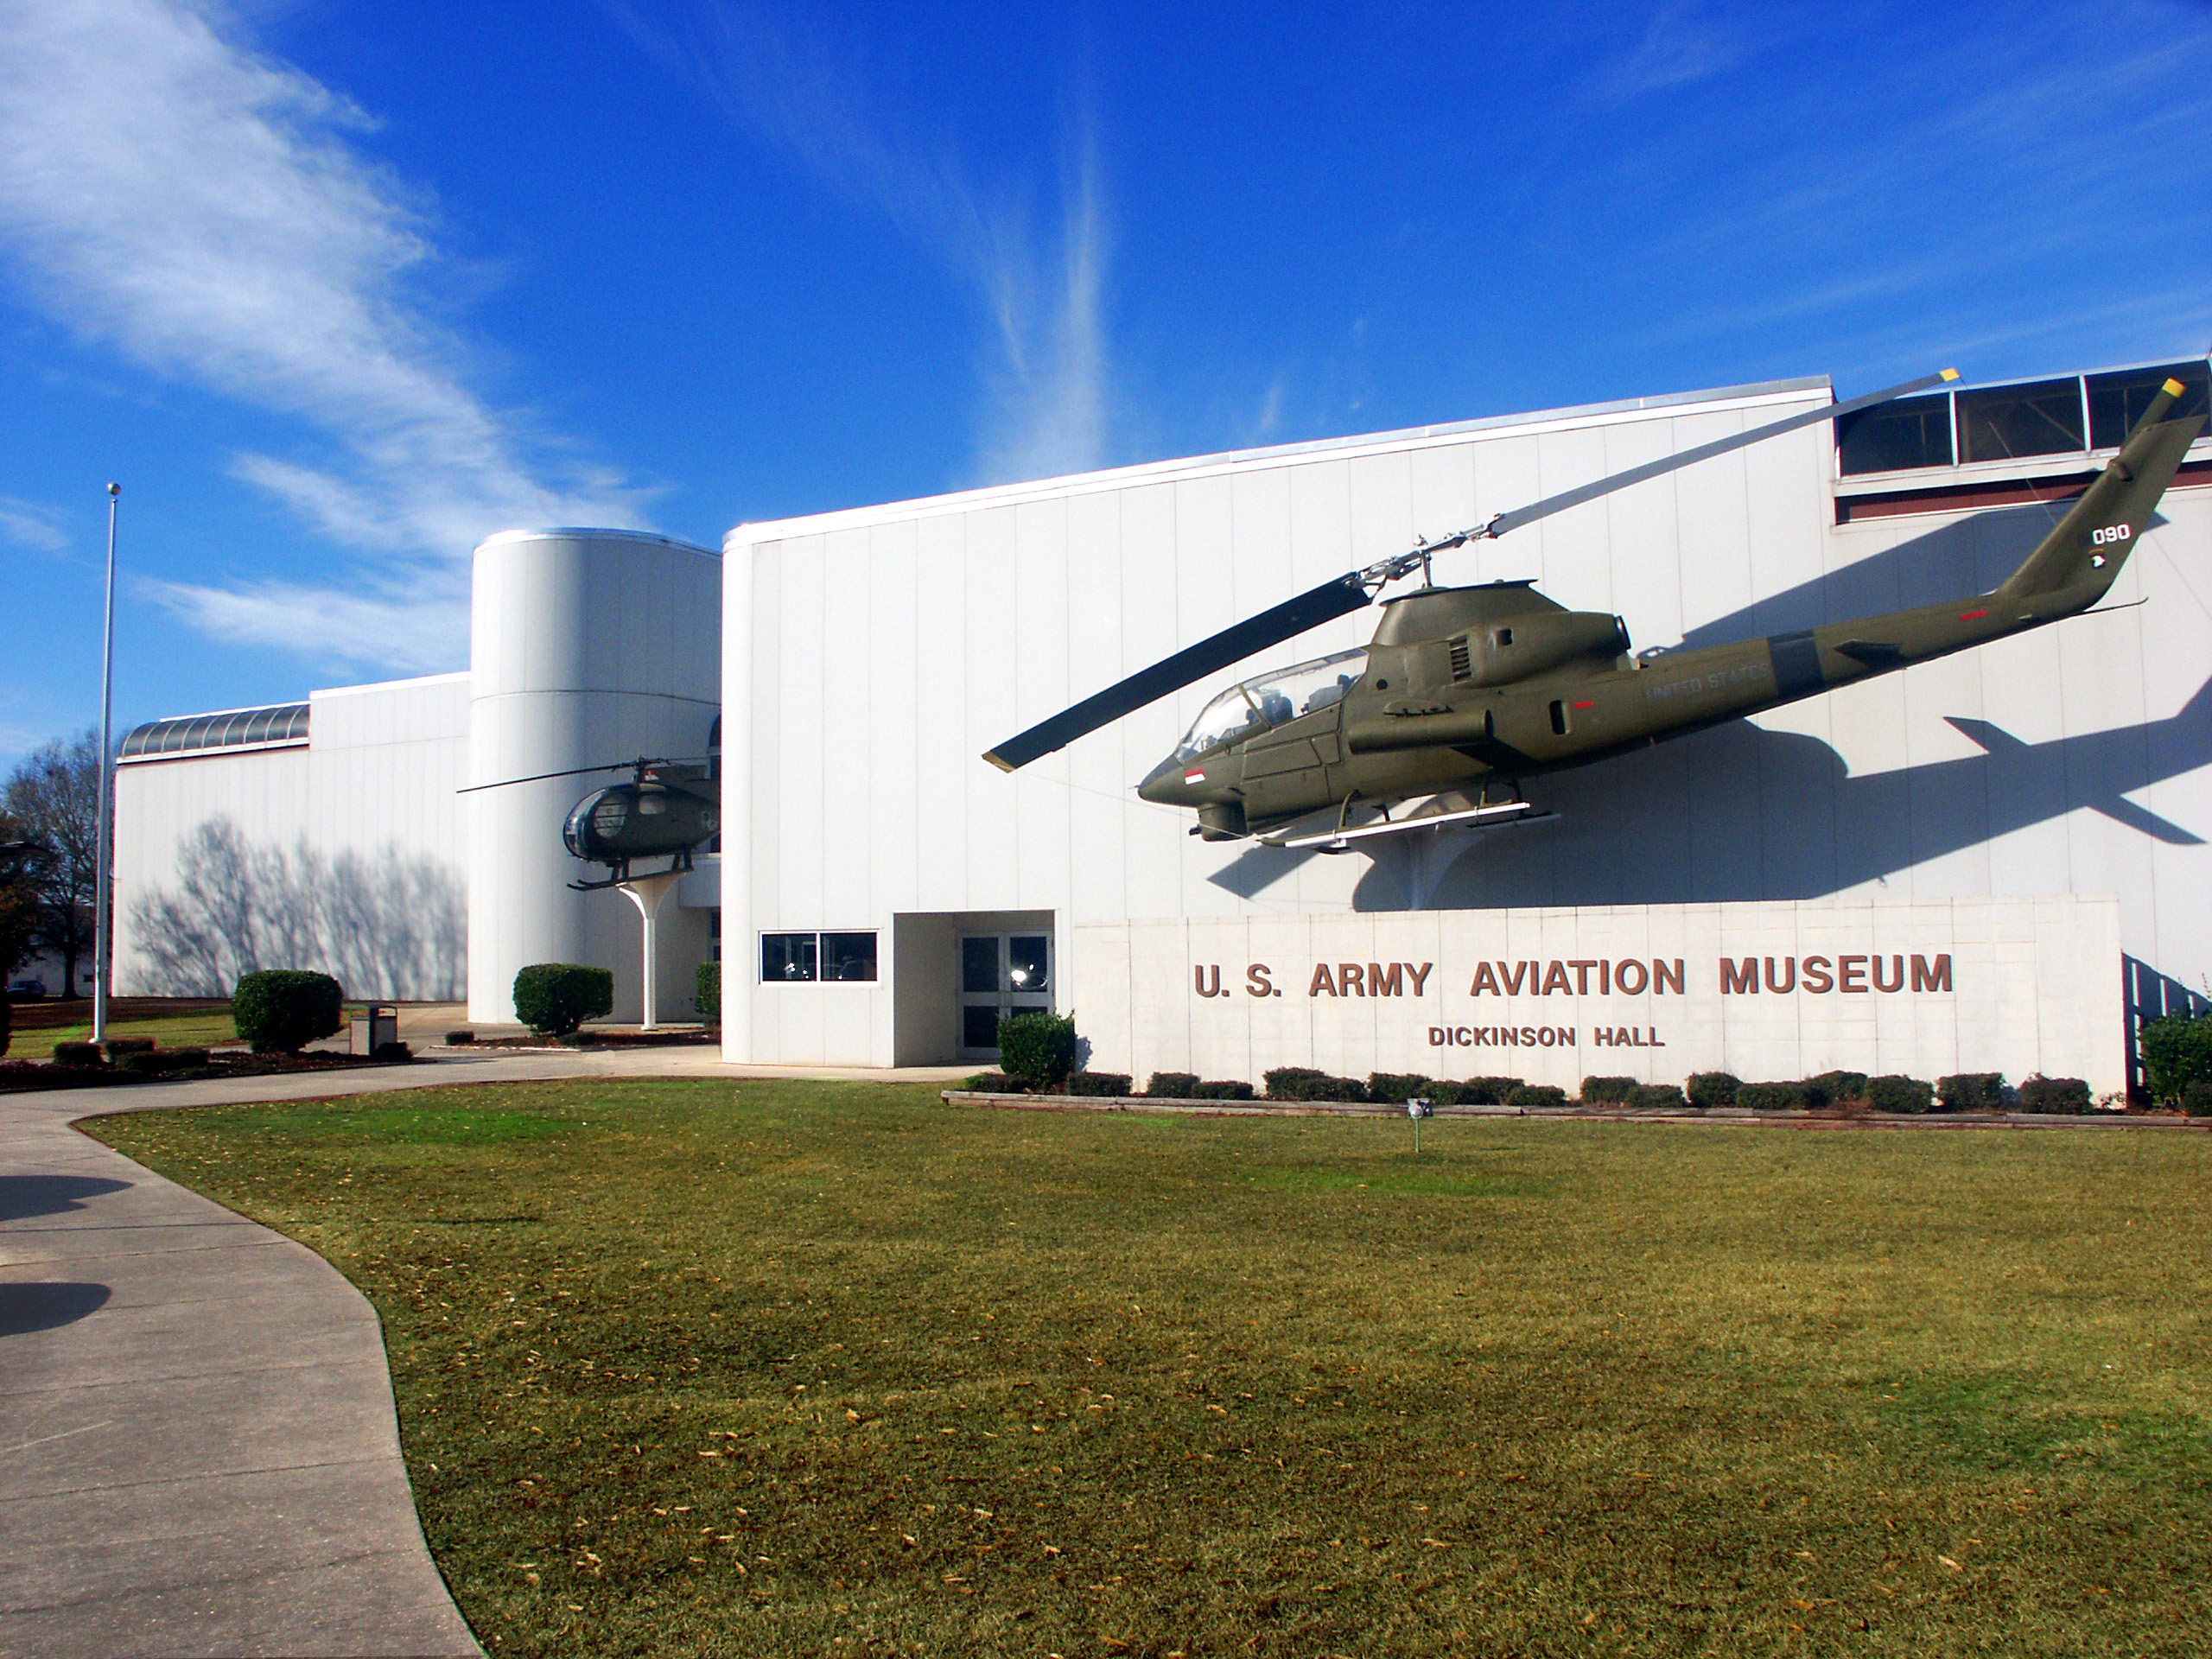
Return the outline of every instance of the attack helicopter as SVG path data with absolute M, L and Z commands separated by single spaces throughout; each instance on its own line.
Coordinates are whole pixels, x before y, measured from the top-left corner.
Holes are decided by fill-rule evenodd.
M 581 799 L 567 816 L 563 830 L 563 845 L 578 859 L 607 866 L 607 880 L 569 882 L 573 890 L 588 892 L 619 887 L 633 880 L 632 861 L 665 856 L 671 860 L 664 874 L 692 869 L 694 851 L 720 830 L 720 778 L 713 756 L 677 760 L 639 757 L 636 760 L 569 769 L 473 786 L 460 792 L 631 768 L 632 780 L 597 790 Z
M 1478 828 L 1533 816 L 1522 780 L 1606 759 L 2083 613 L 2107 593 L 2206 417 L 2166 418 L 2184 387 L 2169 378 L 2149 403 L 2115 457 L 2018 568 L 1993 591 L 1943 603 L 1717 645 L 1634 654 L 1621 616 L 1571 611 L 1519 580 L 1443 588 L 1433 584 L 1433 557 L 1625 487 L 1818 421 L 1831 420 L 1958 377 L 1948 371 L 1776 422 L 1567 491 L 1324 583 L 1154 664 L 990 749 L 983 758 L 1008 773 L 1221 669 L 1376 601 L 1386 588 L 1420 571 L 1421 586 L 1388 600 L 1370 644 L 1239 682 L 1207 702 L 1175 749 L 1135 787 L 1143 800 L 1195 810 L 1193 836 L 1341 852 L 1360 839 L 1455 823 Z

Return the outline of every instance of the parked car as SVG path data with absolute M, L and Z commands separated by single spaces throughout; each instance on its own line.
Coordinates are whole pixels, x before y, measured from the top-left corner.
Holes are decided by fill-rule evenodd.
M 27 977 L 15 980 L 8 986 L 8 994 L 11 999 L 21 1001 L 43 1001 L 48 994 L 42 980 Z

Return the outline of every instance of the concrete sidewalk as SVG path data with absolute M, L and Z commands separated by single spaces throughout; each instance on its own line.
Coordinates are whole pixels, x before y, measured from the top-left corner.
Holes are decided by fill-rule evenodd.
M 314 1252 L 149 1172 L 67 1127 L 81 1116 L 200 1104 L 317 1098 L 458 1084 L 601 1077 L 809 1075 L 944 1081 L 957 1067 L 907 1073 L 730 1068 L 700 1049 L 474 1055 L 353 1071 L 0 1096 L 0 1653 L 49 1656 L 464 1656 L 480 1653 L 423 1545 L 401 1454 L 379 1324 L 365 1298 Z

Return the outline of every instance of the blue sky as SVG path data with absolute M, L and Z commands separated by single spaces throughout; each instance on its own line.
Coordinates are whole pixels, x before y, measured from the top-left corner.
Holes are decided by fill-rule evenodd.
M 733 524 L 1103 465 L 1822 372 L 1849 394 L 1955 362 L 1972 381 L 2202 353 L 2212 342 L 2212 6 L 2193 0 L 2004 7 L 1931 3 L 960 8 L 484 0 L 462 7 L 358 0 L 72 0 L 0 9 L 0 761 L 96 720 L 105 482 L 124 484 L 117 721 L 295 698 L 311 687 L 465 666 L 467 552 L 486 533 L 522 524 L 648 526 L 713 546 Z

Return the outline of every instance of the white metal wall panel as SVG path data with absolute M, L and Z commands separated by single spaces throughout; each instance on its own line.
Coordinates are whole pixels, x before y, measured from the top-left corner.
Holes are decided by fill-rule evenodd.
M 1378 613 L 1361 613 L 1168 698 L 1008 778 L 980 761 L 980 751 L 1178 648 L 1356 566 L 1616 469 L 1828 401 L 1818 385 L 1170 463 L 906 503 L 733 532 L 760 566 L 760 607 L 726 665 L 754 701 L 754 799 L 819 799 L 812 761 L 831 748 L 819 712 L 791 699 L 825 648 L 820 607 L 796 598 L 789 570 L 829 531 L 869 531 L 837 579 L 870 630 L 868 758 L 833 809 L 871 827 L 912 822 L 912 861 L 870 848 L 868 907 L 886 941 L 892 915 L 1021 908 L 1054 912 L 1066 949 L 1074 923 L 1135 917 L 1259 917 L 1398 909 L 1419 896 L 1440 909 L 2116 893 L 2127 950 L 2188 982 L 2212 969 L 2212 628 L 2184 574 L 2212 545 L 2212 490 L 2176 490 L 2108 604 L 2148 594 L 2152 604 L 1948 659 L 1534 785 L 1559 821 L 1469 841 L 1460 855 L 1307 858 L 1192 839 L 1186 817 L 1137 804 L 1130 786 L 1167 753 L 1203 702 L 1238 675 L 1364 642 Z M 1832 440 L 1819 424 L 1441 558 L 1440 582 L 1534 576 L 1562 605 L 1622 613 L 1637 647 L 1744 638 L 1965 594 L 2006 575 L 2057 510 L 1922 515 L 1834 526 Z M 792 926 L 828 925 L 810 854 L 756 848 L 750 906 Z M 781 813 L 772 833 L 833 844 L 812 809 Z M 767 1026 L 792 1017 L 785 1005 L 759 1018 L 747 1057 L 779 1058 Z M 873 1058 L 889 1059 L 888 1016 L 870 1018 Z

